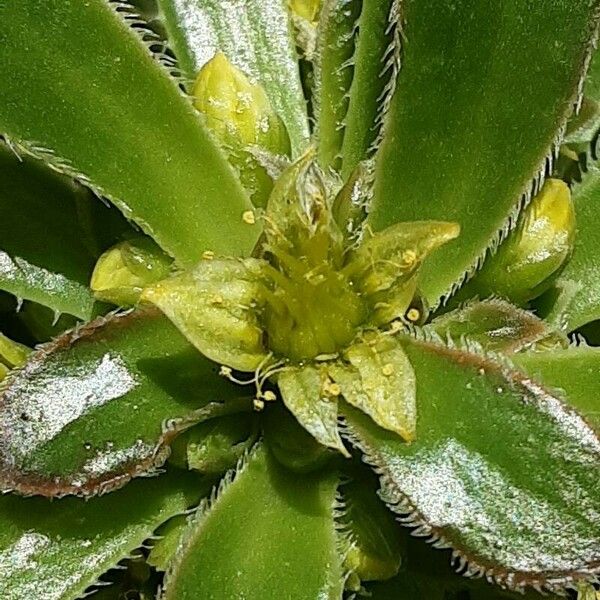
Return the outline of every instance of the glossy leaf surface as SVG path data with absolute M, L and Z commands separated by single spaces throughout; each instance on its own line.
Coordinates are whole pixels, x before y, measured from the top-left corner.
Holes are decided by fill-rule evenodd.
M 475 301 L 455 310 L 438 317 L 425 327 L 434 331 L 443 338 L 459 342 L 463 337 L 480 344 L 486 350 L 511 354 L 533 346 L 568 346 L 568 338 L 559 332 L 555 331 L 544 322 L 530 312 L 518 308 L 502 300 L 491 299 L 483 301 Z
M 159 0 L 170 43 L 187 78 L 193 80 L 200 69 L 219 50 L 248 76 L 260 82 L 265 89 L 271 102 L 288 129 L 295 155 L 302 151 L 308 141 L 308 126 L 305 103 L 299 77 L 297 58 L 290 26 L 286 0 L 262 0 L 258 1 L 230 0 Z
M 573 189 L 573 198 L 577 219 L 577 231 L 573 255 L 556 284 L 557 293 L 561 295 L 548 318 L 566 331 L 571 331 L 592 321 L 600 318 L 600 279 L 598 275 L 600 268 L 600 258 L 597 250 L 600 246 L 600 170 L 597 164 L 591 163 L 580 184 L 576 184 Z
M 81 221 L 82 205 L 92 201 L 81 188 L 32 159 L 21 160 L 2 143 L 0 151 L 0 288 L 22 299 L 35 301 L 61 313 L 65 312 L 83 319 L 91 316 L 94 300 L 87 286 L 94 264 L 94 256 Z M 64 244 L 67 236 L 71 243 Z
M 210 506 L 202 506 L 190 525 L 172 569 L 167 575 L 163 600 L 202 600 L 206 599 L 233 600 L 280 600 L 282 596 L 289 600 L 336 600 L 341 597 L 343 585 L 341 568 L 337 554 L 333 508 L 338 478 L 328 475 L 301 475 L 285 470 L 261 446 L 253 452 L 231 483 L 227 483 Z
M 166 318 L 156 311 L 138 312 L 98 320 L 78 330 L 66 334 L 41 348 L 33 354 L 27 364 L 4 381 L 0 399 L 0 487 L 4 490 L 14 489 L 20 493 L 53 496 L 69 494 L 90 495 L 101 493 L 123 485 L 132 477 L 148 473 L 164 462 L 168 454 L 168 444 L 187 417 L 192 422 L 226 410 L 220 402 L 236 397 L 240 392 L 217 374 L 217 367 L 199 354 Z
M 596 1 L 553 0 L 533 5 L 523 0 L 504 2 L 501 7 L 489 1 L 441 3 L 434 0 L 408 0 L 401 3 L 400 12 L 406 44 L 402 47 L 399 81 L 385 121 L 385 136 L 378 155 L 374 196 L 370 224 L 377 230 L 399 221 L 442 219 L 460 223 L 462 236 L 424 267 L 421 286 L 426 298 L 435 305 L 477 261 L 517 207 L 521 196 L 529 192 L 532 180 L 543 167 L 560 128 L 570 115 L 595 25 Z
M 20 600 L 37 598 L 47 600 L 64 600 L 78 597 L 106 571 L 114 566 L 147 539 L 162 522 L 185 510 L 198 500 L 203 489 L 201 480 L 193 476 L 180 473 L 163 476 L 158 479 L 140 480 L 113 494 L 88 502 L 74 497 L 53 502 L 40 498 L 23 498 L 12 495 L 0 496 L 0 595 L 3 600 Z
M 393 38 L 389 29 L 392 0 L 363 0 L 353 58 L 354 68 L 345 123 L 343 146 L 343 164 L 342 173 L 345 179 L 349 176 L 360 161 L 366 158 L 377 136 L 380 124 L 378 118 L 383 109 L 384 90 L 393 77 L 388 50 Z
M 536 382 L 486 358 L 433 343 L 408 340 L 404 344 L 417 376 L 418 418 L 416 441 L 409 444 L 377 427 L 350 407 L 344 408 L 350 432 L 380 476 L 385 499 L 398 513 L 407 514 L 406 523 L 416 527 L 419 535 L 431 536 L 452 547 L 460 558 L 468 563 L 467 573 L 485 572 L 487 577 L 511 588 L 520 588 L 532 585 L 560 588 L 573 580 L 590 577 L 600 568 L 600 529 L 597 517 L 600 501 L 597 490 L 600 473 L 600 440 L 580 416 Z
M 527 373 L 548 387 L 556 389 L 559 394 L 563 394 L 570 405 L 574 406 L 588 421 L 600 433 L 600 348 L 581 346 L 567 349 L 558 349 L 545 352 L 525 353 L 514 357 L 514 362 Z
M 250 201 L 227 162 L 202 125 L 199 116 L 166 71 L 151 54 L 137 34 L 116 11 L 115 4 L 100 0 L 34 0 L 26 4 L 19 2 L 5 2 L 0 7 L 0 77 L 5 83 L 0 92 L 0 131 L 28 151 L 38 155 L 65 172 L 76 176 L 115 203 L 126 216 L 134 220 L 166 250 L 183 264 L 194 264 L 207 249 L 226 254 L 249 254 L 258 235 L 257 228 L 242 222 L 242 213 L 250 207 Z

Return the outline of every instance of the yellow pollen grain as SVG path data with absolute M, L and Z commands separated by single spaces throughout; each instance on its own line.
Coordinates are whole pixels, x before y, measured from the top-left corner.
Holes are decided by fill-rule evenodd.
M 276 400 L 276 396 L 274 392 L 269 390 L 265 392 L 264 392 L 262 396 L 263 399 L 268 402 L 271 402 Z
M 417 256 L 414 250 L 409 249 L 405 251 L 402 255 L 403 266 L 409 267 L 413 265 L 416 262 Z
M 215 295 L 211 298 L 211 302 L 214 304 L 220 305 L 223 304 L 224 300 L 224 298 L 220 295 Z
M 387 377 L 391 376 L 394 372 L 394 368 L 392 364 L 388 363 L 382 367 L 382 371 L 383 375 Z
M 408 310 L 406 314 L 406 318 L 413 323 L 418 321 L 419 320 L 421 315 L 420 311 L 416 308 L 413 307 Z
M 340 395 L 341 394 L 341 390 L 340 386 L 336 383 L 332 383 L 327 386 L 327 390 L 326 390 L 329 395 L 336 397 Z
M 251 210 L 250 210 L 243 212 L 242 219 L 245 223 L 250 225 L 254 225 L 256 221 L 255 213 Z
M 212 251 L 208 250 L 204 252 L 202 256 L 204 260 L 213 260 L 215 257 L 215 253 Z

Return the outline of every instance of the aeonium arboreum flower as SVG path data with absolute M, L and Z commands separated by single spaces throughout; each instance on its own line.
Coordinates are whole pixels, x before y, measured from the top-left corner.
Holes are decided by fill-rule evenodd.
M 350 236 L 344 234 L 353 223 L 348 217 L 350 210 L 340 210 L 339 204 L 357 201 L 343 189 L 334 199 L 327 176 L 318 166 L 312 149 L 285 171 L 275 185 L 264 215 L 265 235 L 256 252 L 256 258 L 240 259 L 216 257 L 210 254 L 194 268 L 145 288 L 141 300 L 157 305 L 204 355 L 221 364 L 223 373 L 233 378 L 232 370 L 254 372 L 249 381 L 257 386 L 256 407 L 276 398 L 272 390 L 262 391 L 268 381 L 276 382 L 284 404 L 319 443 L 348 455 L 338 432 L 338 400 L 342 398 L 369 415 L 379 426 L 399 434 L 406 442 L 414 439 L 417 419 L 414 375 L 410 362 L 395 335 L 404 323 L 419 321 L 421 314 L 412 303 L 417 293 L 418 269 L 429 253 L 460 234 L 457 224 L 441 222 L 399 223 L 375 235 L 367 227 Z M 334 218 L 333 205 L 346 217 L 339 221 Z

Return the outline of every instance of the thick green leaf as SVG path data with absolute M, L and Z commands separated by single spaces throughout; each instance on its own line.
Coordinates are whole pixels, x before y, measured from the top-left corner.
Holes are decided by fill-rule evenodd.
M 385 135 L 377 158 L 376 179 L 370 223 L 377 230 L 396 222 L 426 219 L 456 221 L 461 225 L 462 236 L 423 268 L 421 284 L 425 297 L 433 304 L 450 292 L 466 271 L 470 271 L 498 236 L 498 231 L 506 228 L 522 197 L 530 193 L 532 179 L 540 175 L 560 131 L 571 112 L 595 27 L 595 15 L 598 3 L 594 0 L 552 0 L 536 4 L 523 0 L 507 0 L 500 5 L 490 0 L 439 2 L 435 0 L 406 0 L 399 5 L 406 43 L 402 47 L 401 67 L 397 87 L 385 119 Z
M 348 95 L 353 77 L 352 60 L 354 52 L 354 34 L 360 8 L 359 3 L 354 0 L 324 0 L 320 14 L 317 32 L 317 43 L 315 69 L 315 105 L 319 163 L 323 169 L 332 168 L 339 169 L 341 165 L 341 156 L 344 133 L 344 121 L 348 108 Z
M 168 252 L 184 264 L 194 264 L 207 249 L 226 254 L 249 254 L 257 237 L 259 229 L 242 221 L 242 214 L 252 206 L 226 159 L 208 134 L 188 99 L 181 94 L 176 82 L 150 53 L 137 34 L 116 11 L 118 4 L 100 0 L 32 0 L 26 3 L 10 0 L 0 5 L 0 77 L 4 83 L 0 91 L 0 131 L 26 151 L 40 156 L 59 169 L 75 176 L 115 203 L 130 218 L 134 220 Z
M 78 597 L 105 572 L 143 543 L 162 522 L 190 507 L 207 490 L 201 479 L 182 473 L 173 473 L 157 479 L 139 480 L 116 493 L 88 502 L 75 498 L 54 501 L 38 498 L 23 498 L 9 495 L 0 497 L 0 596 L 4 600 L 21 600 L 38 598 L 45 600 L 68 600 Z
M 201 600 L 205 599 L 236 600 L 339 600 L 343 586 L 341 567 L 337 553 L 333 508 L 338 478 L 328 475 L 301 475 L 286 470 L 277 463 L 263 447 L 258 447 L 239 470 L 233 482 L 225 484 L 211 505 L 202 505 L 189 527 L 165 584 L 164 600 Z
M 417 535 L 429 536 L 452 548 L 468 574 L 482 574 L 514 590 L 530 586 L 561 588 L 573 581 L 592 577 L 600 567 L 600 535 L 598 483 L 600 476 L 600 440 L 583 419 L 542 386 L 505 365 L 494 363 L 491 359 L 430 342 L 405 338 L 405 347 L 417 376 L 418 416 L 416 441 L 410 444 L 376 426 L 351 407 L 343 408 L 351 435 L 381 477 L 383 495 L 393 509 L 406 516 L 405 523 L 417 528 Z
M 586 346 L 580 346 L 567 349 L 557 349 L 545 352 L 525 353 L 514 357 L 514 363 L 535 379 L 565 395 L 565 399 L 581 413 L 596 430 L 600 433 L 600 348 L 594 348 Z
M 600 170 L 597 164 L 591 163 L 580 184 L 576 184 L 573 189 L 573 197 L 577 220 L 577 230 L 573 255 L 556 283 L 554 292 L 558 297 L 550 313 L 545 318 L 568 332 L 572 331 L 592 321 L 600 318 L 600 279 L 597 275 L 600 271 L 600 256 L 597 251 L 600 246 Z
M 239 390 L 217 375 L 215 366 L 196 351 L 167 319 L 156 311 L 137 311 L 98 320 L 64 335 L 36 351 L 23 368 L 16 371 L 4 381 L 0 399 L 0 489 L 56 497 L 67 494 L 89 495 L 102 493 L 123 485 L 131 478 L 148 473 L 165 461 L 168 455 L 168 445 L 178 430 L 195 421 L 240 407 L 241 402 L 212 404 L 237 397 Z
M 262 84 L 273 106 L 286 125 L 292 144 L 294 155 L 299 155 L 306 146 L 308 139 L 308 125 L 305 103 L 299 76 L 297 57 L 290 25 L 286 0 L 179 0 L 159 0 L 170 43 L 176 53 L 180 67 L 188 78 L 193 80 L 201 68 L 219 50 L 248 76 L 257 80 Z
M 565 141 L 570 144 L 589 144 L 593 139 L 600 127 L 600 53 L 595 51 L 592 57 L 583 89 L 584 94 L 579 112 L 571 117 L 567 127 L 566 136 Z
M 516 307 L 500 299 L 490 299 L 482 301 L 473 301 L 458 309 L 440 316 L 427 325 L 425 329 L 434 331 L 442 337 L 460 343 L 463 337 L 482 345 L 485 350 L 510 354 L 532 347 L 568 346 L 568 338 L 550 327 L 532 313 Z
M 358 26 L 355 52 L 353 57 L 354 69 L 350 91 L 348 110 L 346 115 L 343 145 L 343 163 L 342 174 L 345 180 L 361 161 L 366 158 L 377 136 L 380 124 L 378 117 L 382 113 L 386 85 L 393 81 L 395 75 L 392 69 L 393 61 L 389 63 L 390 56 L 388 52 L 392 39 L 389 28 L 392 0 L 363 0 Z
M 7 291 L 22 299 L 38 302 L 60 313 L 65 312 L 86 320 L 91 316 L 94 300 L 88 288 L 88 283 L 94 264 L 95 257 L 88 242 L 87 233 L 81 221 L 82 205 L 92 201 L 83 190 L 68 179 L 53 172 L 37 161 L 26 159 L 22 161 L 2 143 L 0 149 L 0 289 Z

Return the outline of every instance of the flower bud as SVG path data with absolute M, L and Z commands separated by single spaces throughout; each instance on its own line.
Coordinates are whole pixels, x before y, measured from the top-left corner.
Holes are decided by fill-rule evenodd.
M 165 255 L 155 243 L 146 238 L 139 238 L 119 243 L 102 254 L 95 266 L 90 285 L 95 297 L 102 301 L 124 306 L 130 306 L 136 304 L 144 287 L 163 279 L 169 274 L 172 259 Z
M 562 181 L 557 179 L 548 179 L 538 194 L 524 211 L 516 228 L 500 246 L 496 254 L 488 258 L 482 269 L 461 292 L 461 298 L 477 296 L 482 298 L 494 295 L 506 298 L 516 304 L 523 305 L 540 295 L 549 288 L 562 269 L 572 252 L 574 246 L 575 228 L 575 215 L 569 187 Z
M 257 149 L 277 155 L 288 155 L 290 151 L 290 141 L 285 125 L 273 108 L 261 84 L 251 82 L 245 74 L 231 63 L 222 52 L 217 52 L 214 57 L 203 66 L 198 75 L 193 90 L 195 107 L 204 115 L 207 126 L 222 145 L 232 165 L 239 171 L 242 182 L 252 197 L 255 205 L 264 206 L 273 184 L 263 165 L 259 163 Z
M 29 348 L 21 344 L 11 340 L 2 334 L 0 334 L 0 381 L 6 376 L 11 369 L 20 366 L 26 362 L 27 358 L 31 351 Z

